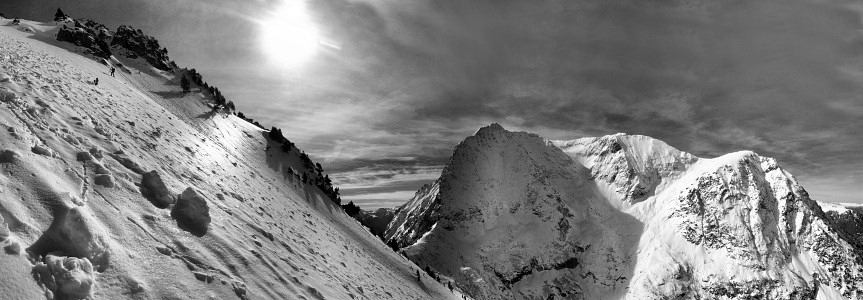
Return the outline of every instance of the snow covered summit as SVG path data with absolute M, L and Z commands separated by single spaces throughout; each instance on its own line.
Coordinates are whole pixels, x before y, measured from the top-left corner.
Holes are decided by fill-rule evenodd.
M 478 299 L 604 299 L 719 298 L 826 299 L 863 298 L 863 248 L 852 234 L 841 228 L 776 161 L 745 150 L 710 159 L 695 157 L 650 137 L 621 134 L 568 141 L 547 141 L 534 134 L 507 131 L 495 124 L 483 128 L 457 146 L 440 178 L 399 209 L 385 237 L 402 247 L 402 251 L 419 265 L 456 280 L 457 285 Z

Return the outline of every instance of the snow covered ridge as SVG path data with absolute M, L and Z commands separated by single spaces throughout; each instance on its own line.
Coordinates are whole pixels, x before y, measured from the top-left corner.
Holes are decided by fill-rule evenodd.
M 154 70 L 146 62 L 121 56 L 116 59 L 135 72 L 121 72 L 110 78 L 106 65 L 81 55 L 84 48 L 52 38 L 58 25 L 22 20 L 14 26 L 11 20 L 0 19 L 0 250 L 0 299 L 457 299 L 462 297 L 424 276 L 417 282 L 417 267 L 394 252 L 349 217 L 316 186 L 299 180 L 299 172 L 306 169 L 298 151 L 281 151 L 269 133 L 233 115 L 213 111 L 211 99 L 200 92 L 181 93 L 176 74 Z
M 636 299 L 863 299 L 863 219 L 858 211 L 844 206 L 824 211 L 776 161 L 745 150 L 710 159 L 696 157 L 649 137 L 620 134 L 567 141 L 547 141 L 534 134 L 508 131 L 493 123 L 458 145 L 438 181 L 423 189 L 408 203 L 398 209 L 385 237 L 404 247 L 400 250 L 419 265 L 456 280 L 458 287 L 477 299 L 616 299 L 623 298 Z

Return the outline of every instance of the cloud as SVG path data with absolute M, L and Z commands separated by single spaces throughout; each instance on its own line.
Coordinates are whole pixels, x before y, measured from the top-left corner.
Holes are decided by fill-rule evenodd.
M 487 123 L 499 122 L 507 128 L 535 132 L 549 139 L 568 139 L 621 132 L 654 136 L 680 149 L 708 157 L 744 149 L 775 157 L 815 195 L 847 195 L 863 192 L 857 185 L 834 179 L 847 178 L 861 182 L 858 171 L 863 168 L 863 142 L 858 134 L 863 126 L 863 39 L 861 21 L 862 5 L 852 2 L 795 0 L 785 1 L 656 1 L 629 0 L 533 1 L 494 0 L 452 1 L 419 0 L 415 1 L 330 0 L 306 2 L 325 40 L 339 47 L 323 47 L 309 63 L 291 70 L 273 66 L 257 47 L 255 18 L 264 15 L 281 1 L 180 1 L 177 8 L 143 0 L 105 1 L 92 0 L 66 12 L 93 12 L 93 18 L 109 15 L 108 22 L 138 23 L 165 44 L 178 61 L 198 68 L 248 115 L 266 124 L 281 127 L 288 138 L 325 165 L 339 184 L 365 194 L 419 189 L 422 181 L 411 176 L 434 179 L 429 170 L 442 167 L 457 143 Z M 13 1 L 20 7 L 53 7 L 57 1 Z M 389 157 L 411 157 L 416 159 L 401 161 Z
M 356 52 L 344 53 L 342 60 L 356 59 L 357 75 L 375 74 L 375 81 L 365 81 L 352 103 L 371 109 L 362 112 L 376 116 L 370 120 L 356 120 L 358 125 L 403 144 L 398 151 L 418 151 L 427 155 L 443 154 L 477 127 L 494 120 L 509 127 L 534 131 L 557 139 L 622 132 L 651 135 L 699 156 L 715 156 L 745 148 L 776 157 L 802 178 L 845 176 L 860 166 L 863 155 L 846 153 L 848 149 L 859 149 L 863 142 L 855 133 L 861 125 L 859 110 L 862 72 L 858 62 L 863 49 L 859 9 L 842 3 L 803 1 L 670 2 L 624 1 L 481 1 L 459 2 L 419 1 L 401 4 L 355 1 L 347 5 L 362 8 L 366 30 L 354 28 L 342 43 L 355 46 Z M 452 134 L 438 137 L 423 128 L 432 128 Z M 360 138 L 351 140 L 361 144 L 369 140 Z M 825 139 L 842 140 L 827 145 Z M 854 190 L 851 185 L 836 188 Z

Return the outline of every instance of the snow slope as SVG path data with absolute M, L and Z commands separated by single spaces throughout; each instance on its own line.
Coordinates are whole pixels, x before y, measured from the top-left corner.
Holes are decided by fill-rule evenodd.
M 13 27 L 10 20 L 0 19 L 0 247 L 0 270 L 0 299 L 122 299 L 433 299 L 462 298 L 425 276 L 417 282 L 415 265 L 393 252 L 329 201 L 316 187 L 305 185 L 285 172 L 287 167 L 298 168 L 299 160 L 275 149 L 267 150 L 266 132 L 231 115 L 213 113 L 200 93 L 181 94 L 177 78 L 142 61 L 118 57 L 111 59 L 124 63 L 114 79 L 108 75 L 108 67 L 83 55 L 80 48 L 53 40 L 54 24 L 25 21 Z M 99 77 L 98 86 L 90 82 Z
M 776 161 L 745 150 L 711 159 L 699 158 L 651 138 L 621 134 L 568 141 L 547 141 L 533 134 L 508 131 L 493 123 L 458 145 L 437 183 L 440 192 L 419 193 L 403 209 L 399 214 L 407 216 L 426 216 L 426 220 L 397 219 L 389 226 L 396 231 L 387 236 L 408 247 L 402 249 L 415 262 L 456 280 L 459 286 L 478 299 L 669 299 L 741 299 L 863 299 L 863 247 L 836 223 Z

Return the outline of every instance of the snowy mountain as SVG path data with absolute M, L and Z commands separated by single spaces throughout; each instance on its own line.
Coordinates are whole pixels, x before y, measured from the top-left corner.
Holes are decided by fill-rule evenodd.
M 621 134 L 568 141 L 547 141 L 534 134 L 507 131 L 497 124 L 482 128 L 457 146 L 441 177 L 432 185 L 422 188 L 412 200 L 400 208 L 385 237 L 400 246 L 410 259 L 456 281 L 458 286 L 477 299 L 727 299 L 863 299 L 863 249 L 860 245 L 860 229 L 842 224 L 860 224 L 861 216 L 846 208 L 837 213 L 824 211 L 776 161 L 745 150 L 710 159 L 696 157 L 649 137 Z
M 22 20 L 19 25 L 0 17 L 0 249 L 0 270 L 0 299 L 458 299 L 462 297 L 424 276 L 417 281 L 418 267 L 397 254 L 342 211 L 315 185 L 303 183 L 297 170 L 306 170 L 297 151 L 281 152 L 265 131 L 227 112 L 217 112 L 199 86 L 184 94 L 180 89 L 177 69 L 166 70 L 165 57 L 142 55 L 97 56 L 90 48 L 56 40 L 62 25 Z M 110 46 L 113 53 L 123 52 L 118 47 L 137 47 L 120 43 Z M 119 67 L 115 78 L 110 76 L 106 63 Z M 128 29 L 127 36 L 140 35 Z

